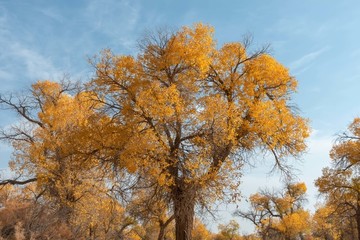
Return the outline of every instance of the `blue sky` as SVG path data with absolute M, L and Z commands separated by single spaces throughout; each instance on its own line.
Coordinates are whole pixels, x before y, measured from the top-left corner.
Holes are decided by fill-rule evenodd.
M 201 22 L 215 26 L 215 35 L 219 45 L 226 42 L 239 41 L 245 33 L 253 34 L 255 47 L 270 43 L 272 55 L 285 65 L 298 80 L 299 84 L 298 92 L 294 97 L 294 101 L 300 109 L 302 115 L 310 119 L 312 134 L 308 141 L 309 151 L 303 155 L 303 163 L 295 165 L 300 171 L 299 178 L 305 180 L 309 189 L 309 209 L 316 201 L 316 191 L 312 182 L 321 175 L 321 168 L 329 164 L 328 154 L 336 133 L 343 131 L 346 127 L 360 112 L 360 30 L 360 1 L 336 1 L 326 0 L 282 1 L 278 0 L 268 1 L 255 0 L 251 1 L 232 0 L 228 1 L 174 1 L 170 0 L 154 1 L 80 0 L 76 1 L 20 0 L 0 0 L 0 92 L 21 91 L 38 79 L 46 79 L 59 80 L 65 73 L 76 79 L 87 80 L 93 73 L 86 59 L 98 53 L 101 49 L 110 48 L 117 54 L 136 54 L 136 42 L 146 31 L 166 26 L 174 28 Z M 246 171 L 242 186 L 244 195 L 255 192 L 259 186 L 280 184 L 278 176 L 267 177 L 266 173 L 272 168 L 268 166 Z M 11 149 L 3 143 L 0 147 L 0 168 L 6 168 Z M 14 116 L 6 112 L 0 112 L 0 126 L 4 127 L 15 121 Z M 232 211 L 233 206 L 220 212 L 222 222 L 232 217 L 226 211 Z M 250 229 L 249 224 L 241 222 L 244 231 Z M 209 221 L 211 228 L 216 230 L 215 224 Z

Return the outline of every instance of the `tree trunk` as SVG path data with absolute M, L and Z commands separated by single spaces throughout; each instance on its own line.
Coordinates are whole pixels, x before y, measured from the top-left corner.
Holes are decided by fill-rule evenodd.
M 192 240 L 192 233 L 194 216 L 195 198 L 195 192 L 196 192 L 193 188 L 189 187 L 182 188 L 178 187 L 174 187 L 172 193 L 174 209 L 175 224 L 175 228 L 176 240 Z
M 360 240 L 360 203 L 359 205 L 360 199 L 360 195 L 358 192 L 357 197 L 357 203 L 355 209 L 356 207 L 355 211 L 356 213 L 355 215 L 357 235 L 357 239 Z
M 356 221 L 357 235 L 357 239 L 360 240 L 360 207 L 359 205 L 356 211 Z
M 164 240 L 165 230 L 165 228 L 161 226 L 160 227 L 160 228 L 158 236 L 158 240 Z
M 159 226 L 160 228 L 158 236 L 158 240 L 164 240 L 165 234 L 165 230 L 170 223 L 174 220 L 174 215 L 173 215 L 170 217 L 164 222 L 161 220 L 159 222 Z

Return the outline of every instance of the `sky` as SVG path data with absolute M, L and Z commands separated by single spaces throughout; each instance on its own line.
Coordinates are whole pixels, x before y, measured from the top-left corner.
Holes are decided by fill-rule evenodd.
M 294 163 L 298 178 L 306 182 L 308 189 L 308 207 L 311 211 L 317 200 L 317 193 L 313 181 L 321 175 L 321 168 L 330 165 L 329 152 L 337 134 L 345 130 L 347 126 L 360 112 L 360 30 L 360 0 L 339 1 L 331 0 L 246 1 L 238 0 L 177 1 L 173 0 L 152 1 L 122 0 L 55 0 L 51 1 L 45 0 L 0 0 L 0 93 L 6 93 L 23 91 L 36 81 L 45 79 L 60 80 L 66 73 L 73 79 L 86 81 L 94 73 L 86 59 L 109 47 L 115 54 L 137 54 L 137 42 L 146 32 L 162 27 L 178 28 L 200 22 L 213 26 L 218 45 L 228 42 L 240 41 L 243 35 L 250 33 L 254 39 L 254 47 L 260 47 L 267 44 L 271 45 L 271 53 L 276 59 L 289 68 L 291 73 L 298 81 L 298 91 L 293 97 L 293 102 L 299 107 L 301 115 L 309 119 L 312 132 L 308 142 L 308 150 L 302 157 L 302 161 Z M 278 175 L 267 175 L 271 168 L 271 159 L 253 169 L 246 169 L 242 180 L 241 189 L 244 196 L 254 193 L 261 187 L 281 187 Z M 218 220 L 207 220 L 208 226 L 215 232 L 217 224 L 229 221 L 236 206 L 221 206 Z M 6 170 L 11 151 L 10 145 L 0 144 L 0 169 Z M 16 121 L 16 116 L 8 112 L 0 111 L 0 127 L 6 127 Z M 251 224 L 240 220 L 241 232 L 252 232 Z

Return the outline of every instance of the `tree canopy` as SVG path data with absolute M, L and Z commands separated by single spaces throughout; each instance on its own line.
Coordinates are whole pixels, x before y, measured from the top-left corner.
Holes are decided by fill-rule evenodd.
M 348 128 L 348 130 L 339 136 L 330 153 L 330 156 L 332 160 L 332 167 L 324 168 L 322 176 L 317 179 L 315 183 L 318 188 L 320 193 L 325 196 L 326 204 L 327 209 L 331 209 L 329 216 L 326 220 L 336 219 L 340 222 L 347 223 L 346 225 L 351 226 L 350 234 L 346 232 L 346 228 L 340 228 L 338 235 L 344 238 L 350 236 L 349 238 L 360 239 L 360 201 L 360 179 L 359 175 L 360 151 L 360 118 L 355 118 Z
M 213 27 L 197 23 L 193 27 L 184 27 L 176 32 L 163 31 L 149 35 L 140 42 L 140 50 L 137 56 L 116 55 L 107 49 L 90 62 L 96 71 L 93 79 L 82 86 L 75 87 L 71 84 L 41 81 L 33 85 L 30 95 L 18 98 L 1 96 L 1 104 L 17 112 L 22 120 L 21 124 L 2 134 L 2 138 L 11 142 L 15 148 L 12 166 L 21 174 L 25 174 L 35 180 L 39 192 L 51 199 L 55 199 L 71 213 L 74 208 L 68 206 L 76 203 L 89 194 L 88 186 L 105 190 L 109 183 L 120 186 L 125 175 L 134 184 L 147 182 L 152 187 L 161 188 L 163 203 L 175 220 L 176 239 L 191 239 L 195 206 L 207 206 L 228 196 L 227 191 L 232 191 L 236 197 L 243 166 L 254 151 L 270 152 L 273 157 L 274 165 L 286 171 L 286 158 L 299 156 L 305 149 L 305 139 L 309 134 L 307 120 L 297 114 L 291 106 L 291 94 L 296 91 L 297 82 L 287 69 L 263 49 L 252 52 L 248 41 L 228 43 L 217 49 Z M 135 186 L 130 194 L 137 194 Z M 131 189 L 128 181 L 125 188 Z

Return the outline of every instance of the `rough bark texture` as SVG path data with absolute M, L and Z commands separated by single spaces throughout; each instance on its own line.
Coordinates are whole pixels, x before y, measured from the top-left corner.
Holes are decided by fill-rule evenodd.
M 357 239 L 360 240 L 360 206 L 358 203 L 356 211 L 356 219 L 357 235 Z
M 176 240 L 192 240 L 192 232 L 194 216 L 195 198 L 195 193 L 194 189 L 188 188 L 182 188 L 176 187 L 173 191 L 174 214 L 175 216 L 175 226 Z

